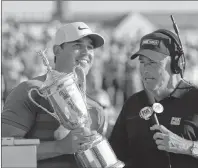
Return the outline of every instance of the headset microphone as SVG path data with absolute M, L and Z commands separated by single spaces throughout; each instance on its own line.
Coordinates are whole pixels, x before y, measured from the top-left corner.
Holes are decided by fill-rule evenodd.
M 174 19 L 173 15 L 170 16 L 172 21 L 174 30 L 178 37 L 181 47 L 182 51 L 183 51 L 182 45 L 179 33 L 179 30 L 177 25 Z
M 185 59 L 184 52 L 180 36 L 179 34 L 179 30 L 177 25 L 174 19 L 173 15 L 170 15 L 173 25 L 174 30 L 177 35 L 178 39 L 180 44 L 178 46 L 178 50 L 180 54 L 181 60 L 182 58 L 181 65 L 182 67 L 180 68 L 182 68 L 180 73 L 182 78 L 183 78 L 183 76 L 185 69 L 186 60 Z

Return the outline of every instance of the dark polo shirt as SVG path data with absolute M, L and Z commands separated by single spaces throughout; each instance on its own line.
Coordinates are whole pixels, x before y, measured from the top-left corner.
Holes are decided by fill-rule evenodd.
M 147 106 L 151 106 L 149 99 L 145 91 L 142 91 L 135 94 L 128 99 L 124 105 L 113 130 L 110 140 L 111 145 L 119 159 L 125 162 L 127 168 L 168 168 L 171 163 L 172 168 L 198 168 L 198 160 L 191 156 L 179 154 L 169 153 L 169 158 L 166 152 L 158 150 L 156 145 L 153 139 L 154 132 L 150 131 L 150 127 L 155 124 L 152 119 L 146 121 L 139 117 L 139 113 L 142 108 Z M 163 105 L 164 109 L 163 113 L 158 114 L 159 123 L 174 133 L 186 139 L 194 141 L 198 141 L 198 89 L 191 86 L 187 83 L 183 81 L 181 81 L 175 91 L 168 97 L 164 99 L 159 102 Z
M 26 135 L 25 138 L 31 139 L 38 138 L 41 142 L 46 141 L 51 141 L 55 140 L 54 137 L 54 131 L 60 126 L 57 120 L 31 102 L 28 96 L 28 91 L 32 88 L 38 88 L 42 85 L 45 80 L 45 74 L 44 76 L 40 76 L 28 81 L 24 82 L 20 84 L 14 89 L 12 91 L 8 96 L 5 103 L 3 110 L 2 117 L 2 123 L 8 124 L 26 131 Z M 93 121 L 91 127 L 94 130 L 98 130 L 99 133 L 102 133 L 104 128 L 106 124 L 106 120 L 101 116 L 105 116 L 100 105 L 91 99 L 87 97 L 87 102 L 90 114 Z M 76 167 L 75 161 L 73 155 L 63 155 L 61 156 L 44 160 L 38 162 L 38 168 L 64 168 L 68 167 L 71 168 Z M 42 98 L 33 90 L 32 96 L 35 101 L 47 109 L 51 112 L 53 112 L 52 107 L 46 99 Z M 100 130 L 98 129 L 101 124 Z

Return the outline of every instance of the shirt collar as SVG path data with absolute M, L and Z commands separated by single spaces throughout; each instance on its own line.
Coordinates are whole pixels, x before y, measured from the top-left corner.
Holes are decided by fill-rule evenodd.
M 186 93 L 190 90 L 194 88 L 191 84 L 186 81 L 182 79 L 179 83 L 175 89 L 170 95 L 170 97 L 180 98 Z

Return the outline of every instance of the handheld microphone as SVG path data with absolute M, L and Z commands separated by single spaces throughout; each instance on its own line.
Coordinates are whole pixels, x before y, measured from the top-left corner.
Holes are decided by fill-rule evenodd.
M 157 113 L 158 114 L 162 113 L 164 109 L 162 105 L 159 103 L 154 103 L 152 106 L 152 108 L 154 112 L 153 116 L 154 116 L 155 123 L 158 125 L 159 125 L 159 121 L 157 117 Z
M 152 106 L 152 108 L 154 112 L 154 118 L 157 125 L 159 125 L 159 120 L 158 122 L 157 114 L 162 113 L 164 110 L 163 106 L 161 105 L 163 104 L 158 103 L 154 103 Z M 165 152 L 167 156 L 168 162 L 169 166 L 168 164 L 169 168 L 171 168 L 171 165 L 170 156 L 168 152 Z
M 145 107 L 141 109 L 139 113 L 140 117 L 146 120 L 148 120 L 152 117 L 154 117 L 154 120 L 155 124 L 159 125 L 159 121 L 157 115 L 158 114 L 163 112 L 164 110 L 163 106 L 161 106 L 163 105 L 159 103 L 155 103 L 151 106 L 153 107 Z M 171 168 L 171 165 L 170 156 L 168 152 L 165 152 L 167 156 L 169 167 L 170 168 Z M 156 130 L 155 132 L 157 132 Z

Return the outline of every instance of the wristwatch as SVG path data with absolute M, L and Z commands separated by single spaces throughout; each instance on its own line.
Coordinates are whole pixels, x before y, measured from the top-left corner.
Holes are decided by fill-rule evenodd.
M 192 156 L 196 157 L 197 159 L 198 157 L 198 141 L 196 142 L 197 141 L 193 141 L 193 144 L 191 148 L 191 152 Z

